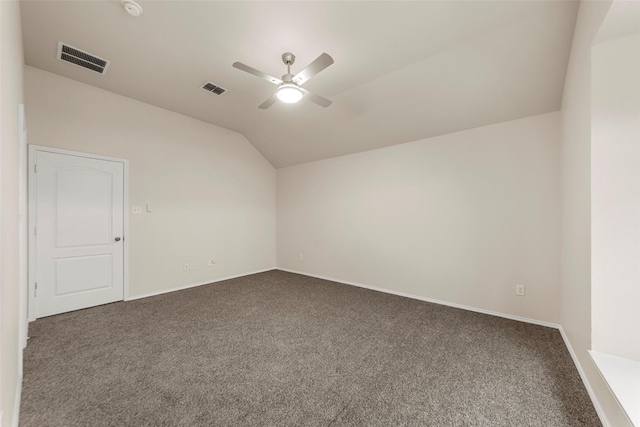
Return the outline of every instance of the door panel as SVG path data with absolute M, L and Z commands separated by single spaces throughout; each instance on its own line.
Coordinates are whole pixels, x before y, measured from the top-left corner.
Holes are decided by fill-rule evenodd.
M 105 245 L 110 243 L 113 233 L 112 204 L 113 198 L 112 175 L 91 169 L 75 169 L 61 169 L 55 170 L 55 207 L 54 214 L 56 218 L 55 230 L 56 246 L 60 248 L 73 246 L 96 245 Z
M 54 281 L 55 291 L 54 295 L 59 296 L 101 289 L 111 288 L 112 280 L 113 260 L 110 254 L 99 255 L 58 259 L 54 260 L 55 266 L 55 272 Z
M 36 152 L 36 225 L 37 229 L 36 246 L 36 312 L 38 317 L 51 315 L 121 300 L 123 296 L 124 251 L 123 240 L 114 240 L 123 237 L 124 219 L 124 166 L 121 162 L 41 151 Z

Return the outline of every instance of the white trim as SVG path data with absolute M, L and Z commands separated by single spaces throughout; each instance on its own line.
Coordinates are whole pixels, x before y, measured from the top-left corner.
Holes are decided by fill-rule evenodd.
M 35 149 L 39 151 L 49 152 L 51 153 L 68 155 L 87 158 L 92 159 L 103 160 L 115 162 L 124 162 L 128 164 L 128 160 L 121 158 L 113 157 L 90 153 L 80 152 L 69 150 L 37 145 L 33 144 L 29 144 L 29 148 Z
M 189 284 L 168 289 L 135 296 L 130 296 L 124 301 L 130 301 L 164 294 L 182 290 L 195 287 L 206 285 L 237 278 L 256 274 L 271 271 L 278 269 L 274 267 L 261 270 L 226 277 L 197 283 Z
M 128 160 L 124 159 L 124 187 L 123 195 L 124 199 L 123 204 L 123 217 L 124 221 L 123 226 L 123 255 L 124 259 L 123 270 L 123 301 L 128 299 L 130 290 L 129 287 L 129 243 L 130 239 L 129 228 L 130 213 L 129 206 L 129 167 Z
M 11 426 L 18 427 L 23 373 L 23 354 L 27 345 L 28 323 L 28 268 L 29 264 L 28 251 L 28 194 L 27 183 L 28 179 L 27 152 L 27 134 L 24 104 L 19 104 L 18 108 L 19 126 L 19 135 L 17 151 L 18 155 L 18 210 L 19 214 L 18 227 L 19 287 L 18 332 L 18 350 L 17 373 L 17 381 L 14 399 L 14 405 L 13 418 L 11 422 Z M 0 413 L 0 424 L 3 416 Z
M 636 361 L 591 350 L 587 350 L 601 377 L 606 384 L 608 389 L 615 398 L 631 425 L 640 425 L 640 407 L 637 407 L 637 403 L 640 403 L 640 361 Z
M 36 320 L 35 300 L 33 297 L 35 289 L 36 265 L 36 254 L 34 236 L 34 224 L 36 216 L 35 196 L 36 192 L 35 180 L 32 175 L 34 166 L 34 162 L 37 146 L 28 145 L 28 171 L 27 175 L 28 195 L 28 280 L 28 301 L 27 314 L 29 322 Z
M 577 369 L 582 381 L 590 397 L 596 411 L 604 427 L 611 427 L 611 426 L 599 401 L 589 382 L 580 362 L 572 346 L 570 341 L 563 328 L 561 326 L 559 329 L 562 337 Z
M 277 267 L 278 270 L 307 276 L 335 282 L 354 286 L 381 292 L 400 296 L 437 304 L 495 316 L 551 328 L 557 329 L 561 328 L 559 324 L 532 319 L 509 314 L 502 313 L 445 301 L 391 290 L 362 284 L 356 282 L 346 281 L 329 277 L 312 274 L 304 272 Z
M 28 193 L 27 182 L 28 171 L 27 160 L 28 156 L 27 147 L 27 133 L 25 111 L 24 104 L 19 104 L 18 108 L 19 124 L 19 135 L 17 151 L 18 153 L 18 209 L 19 213 L 18 232 L 19 278 L 19 340 L 20 344 L 19 359 L 19 374 L 22 374 L 22 351 L 27 345 L 28 319 L 28 257 Z
M 21 399 L 22 383 L 23 378 L 22 374 L 19 374 L 15 392 L 14 403 L 13 418 L 11 423 L 12 427 L 19 427 L 19 416 Z M 1 423 L 2 418 L 0 418 Z
M 123 182 L 124 189 L 123 196 L 123 221 L 124 234 L 123 245 L 123 291 L 122 300 L 127 300 L 129 289 L 129 217 L 128 213 L 129 207 L 129 161 L 126 159 L 99 155 L 30 144 L 28 146 L 28 206 L 28 252 L 28 321 L 32 321 L 36 320 L 35 300 L 33 297 L 35 289 L 36 265 L 36 257 L 34 233 L 36 213 L 35 198 L 36 193 L 34 168 L 37 151 L 39 151 L 107 161 L 122 163 L 124 171 Z

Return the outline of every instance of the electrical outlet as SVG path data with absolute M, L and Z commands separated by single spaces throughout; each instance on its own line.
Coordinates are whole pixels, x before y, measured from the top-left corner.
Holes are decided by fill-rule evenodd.
M 216 262 L 215 259 L 210 259 L 209 261 L 208 259 L 207 265 L 208 267 L 212 267 Z
M 189 269 L 192 270 L 196 269 L 195 268 L 195 263 L 190 263 L 189 265 Z
M 189 263 L 185 263 L 183 266 L 183 271 L 188 271 L 189 269 Z
M 525 296 L 525 285 L 521 284 L 516 284 L 515 292 L 517 296 Z
M 140 206 L 132 206 L 132 214 L 142 214 L 142 207 Z
M 298 260 L 300 261 L 304 261 L 304 257 L 303 254 L 299 254 Z

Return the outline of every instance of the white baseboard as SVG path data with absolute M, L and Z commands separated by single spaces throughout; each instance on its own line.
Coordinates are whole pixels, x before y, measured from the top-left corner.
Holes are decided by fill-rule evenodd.
M 445 301 L 391 290 L 367 285 L 359 283 L 332 278 L 284 268 L 277 267 L 276 269 L 283 271 L 302 275 L 321 279 L 340 283 L 386 293 L 414 299 L 437 304 L 495 316 L 552 328 L 560 329 L 560 325 L 554 323 L 502 313 Z
M 133 296 L 129 296 L 124 299 L 126 301 L 130 301 L 150 297 L 159 295 L 191 288 L 214 283 L 246 276 L 260 273 L 274 270 L 277 268 L 273 267 L 257 271 L 244 273 L 232 276 L 196 283 L 181 286 L 144 294 Z
M 22 375 L 19 375 L 17 381 L 14 399 L 14 406 L 12 422 L 12 427 L 18 427 L 19 423 L 19 417 L 21 398 L 22 383 L 23 379 Z M 0 415 L 0 424 L 2 419 Z
M 604 427 L 612 427 L 608 420 L 594 392 L 592 387 L 588 380 L 580 362 L 563 328 L 561 326 L 559 329 L 562 337 L 567 348 L 571 356 L 580 376 L 583 383 L 590 397 L 596 411 Z

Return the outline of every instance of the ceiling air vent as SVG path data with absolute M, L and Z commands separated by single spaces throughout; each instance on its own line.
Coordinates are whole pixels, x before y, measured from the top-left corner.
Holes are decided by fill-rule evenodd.
M 227 90 L 208 81 L 201 87 L 204 89 L 217 95 L 221 95 L 227 91 Z
M 110 62 L 91 54 L 85 52 L 61 42 L 58 43 L 57 58 L 61 60 L 96 72 L 101 74 L 105 74 Z

